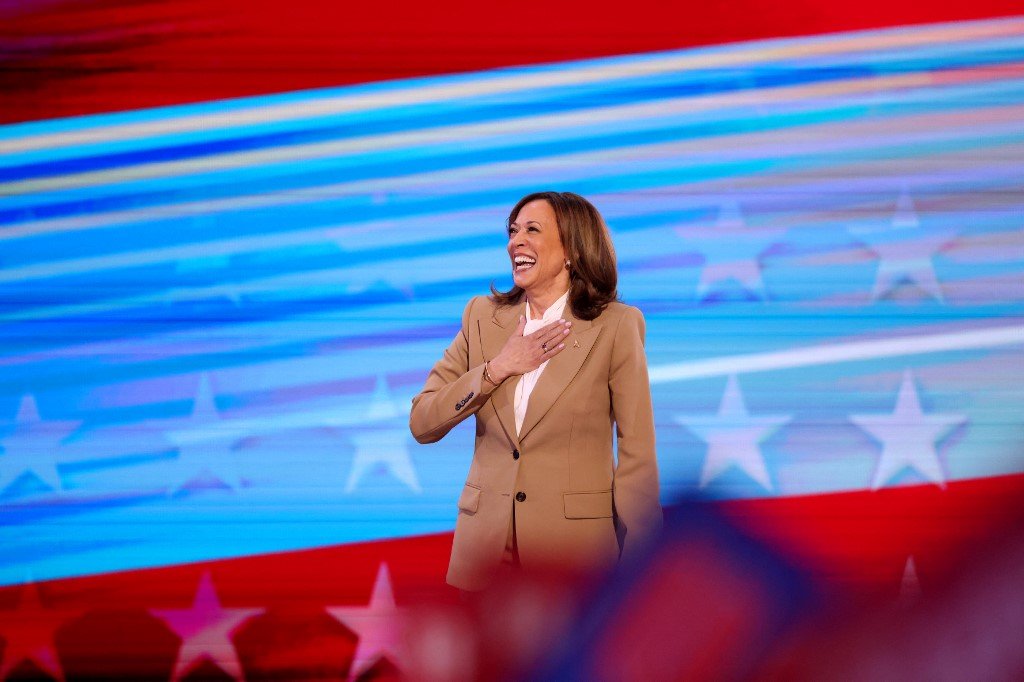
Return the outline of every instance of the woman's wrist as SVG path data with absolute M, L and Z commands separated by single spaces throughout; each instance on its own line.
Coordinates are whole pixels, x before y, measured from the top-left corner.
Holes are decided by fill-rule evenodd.
M 489 371 L 489 361 L 485 361 L 483 368 L 483 380 L 496 387 L 500 383 L 494 379 L 491 375 Z
M 493 361 L 487 361 L 484 365 L 484 378 L 495 386 L 499 385 L 507 378 L 508 374 L 502 372 L 499 367 L 496 367 L 496 363 Z

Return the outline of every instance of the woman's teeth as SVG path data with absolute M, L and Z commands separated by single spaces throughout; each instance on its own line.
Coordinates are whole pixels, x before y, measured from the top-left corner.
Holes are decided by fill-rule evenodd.
M 527 270 L 535 265 L 536 261 L 527 257 L 515 257 L 514 264 L 514 271 L 519 272 Z

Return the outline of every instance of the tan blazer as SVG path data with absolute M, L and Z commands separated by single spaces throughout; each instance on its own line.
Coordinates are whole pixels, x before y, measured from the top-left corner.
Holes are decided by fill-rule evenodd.
M 644 350 L 644 318 L 637 308 L 613 302 L 593 321 L 576 320 L 567 304 L 564 317 L 573 321 L 564 350 L 550 360 L 530 397 L 521 432 L 516 434 L 513 401 L 517 377 L 509 377 L 497 389 L 482 378 L 484 361 L 494 358 L 514 331 L 526 305 L 498 307 L 485 296 L 477 296 L 466 305 L 460 331 L 430 372 L 422 392 L 413 399 L 409 428 L 419 443 L 435 443 L 466 417 L 476 415 L 475 451 L 466 483 L 459 499 L 455 533 L 447 580 L 449 584 L 472 591 L 486 587 L 502 559 L 514 507 L 518 555 L 524 570 L 549 564 L 559 567 L 608 567 L 655 535 L 662 525 L 651 396 Z M 617 438 L 618 464 L 613 457 L 613 430 Z

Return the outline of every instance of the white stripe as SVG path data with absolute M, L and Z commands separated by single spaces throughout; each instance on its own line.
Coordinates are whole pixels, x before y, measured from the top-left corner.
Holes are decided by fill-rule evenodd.
M 674 117 L 668 125 L 680 125 L 685 115 L 760 104 L 776 106 L 801 99 L 845 96 L 867 93 L 877 96 L 886 89 L 900 89 L 905 97 L 905 89 L 928 86 L 936 81 L 937 73 L 913 73 L 773 88 L 769 95 L 761 90 L 746 91 L 577 110 L 570 112 L 368 136 L 254 151 L 226 153 L 174 161 L 145 163 L 127 167 L 62 175 L 0 184 L 0 197 L 150 179 L 174 177 L 196 173 L 204 174 L 263 165 L 327 158 L 341 158 L 352 155 L 408 147 L 451 144 L 461 146 L 474 139 L 514 134 L 518 136 L 569 129 L 570 137 L 586 136 L 590 128 L 609 123 L 623 122 L 625 126 L 619 132 L 651 127 L 651 123 L 641 126 L 643 121 L 659 121 Z
M 305 204 L 351 196 L 429 187 L 435 194 L 441 183 L 472 177 L 480 188 L 480 178 L 490 172 L 501 174 L 500 187 L 507 187 L 507 177 L 535 172 L 536 168 L 565 167 L 572 164 L 585 167 L 603 160 L 612 163 L 638 160 L 636 147 L 607 149 L 594 152 L 578 152 L 535 160 L 491 163 L 412 175 L 372 179 L 247 195 L 31 221 L 0 229 L 0 241 L 26 238 L 53 232 L 72 232 L 111 227 L 118 224 L 139 221 L 149 222 L 225 211 Z M 904 136 L 903 143 L 916 134 L 949 136 L 957 127 L 970 129 L 971 138 L 979 135 L 979 122 L 1003 122 L 1001 112 L 1017 113 L 1017 108 L 994 107 L 973 111 L 970 120 L 965 119 L 963 110 L 917 114 L 913 116 L 865 121 L 829 123 L 806 126 L 798 133 L 787 129 L 669 142 L 643 146 L 647 157 L 664 157 L 669 154 L 689 154 L 777 142 L 790 154 L 801 148 L 800 139 L 819 145 L 822 139 L 833 139 L 829 153 L 847 147 L 863 151 L 865 145 L 856 139 L 856 134 L 893 135 L 897 128 Z M 834 127 L 842 128 L 843 135 L 825 135 Z M 777 148 L 749 158 L 781 153 Z M 1016 148 L 1004 144 L 1000 151 L 1007 154 Z M 937 125 L 947 126 L 947 130 L 927 130 Z M 594 177 L 593 173 L 582 172 L 578 177 Z M 569 177 L 560 177 L 559 182 L 567 182 Z M 938 162 L 939 157 L 933 156 L 931 162 Z M 890 140 L 883 137 L 883 145 Z
M 969 331 L 962 331 L 826 345 L 810 346 L 779 351 L 729 356 L 650 367 L 650 382 L 654 384 L 746 373 L 797 368 L 863 360 L 1024 344 L 1024 324 Z
M 445 254 L 402 258 L 386 261 L 380 260 L 351 267 L 310 270 L 235 283 L 231 282 L 211 286 L 160 290 L 153 293 L 92 303 L 38 308 L 0 315 L 0 321 L 21 321 L 93 314 L 160 303 L 208 300 L 216 296 L 235 297 L 271 294 L 276 302 L 292 301 L 310 301 L 342 294 L 350 287 L 359 293 L 378 281 L 385 281 L 396 288 L 447 282 L 456 270 L 460 277 L 497 277 L 506 273 L 502 266 L 505 262 L 502 233 L 494 229 L 496 246 L 470 250 L 455 251 Z
M 495 187 L 506 186 L 510 176 L 542 178 L 557 166 L 562 183 L 600 177 L 612 172 L 608 167 L 643 161 L 634 148 L 618 148 L 533 160 L 479 165 L 397 178 L 393 177 L 296 190 L 286 190 L 269 194 L 115 212 L 48 221 L 47 230 L 67 231 L 110 226 L 130 218 L 150 220 L 204 214 L 221 210 L 309 203 L 369 194 L 379 191 L 390 192 L 426 187 L 432 192 L 443 192 L 443 182 L 472 178 L 476 186 L 462 191 L 487 189 L 488 176 L 493 175 Z M 57 261 L 46 261 L 0 270 L 0 284 L 154 264 L 191 258 L 261 252 L 285 246 L 328 241 L 345 231 L 345 227 L 317 228 L 272 235 L 253 235 L 227 240 L 216 240 Z M 663 164 L 678 165 L 677 156 L 689 154 L 696 169 L 706 162 L 693 156 L 699 150 L 737 145 L 728 136 L 705 140 L 672 142 L 646 147 L 645 170 L 656 170 Z M 792 138 L 792 130 L 736 136 L 753 152 L 751 159 L 772 157 L 781 151 L 772 145 L 782 144 L 787 153 L 807 153 Z M 921 161 L 924 171 L 935 166 L 950 176 L 960 177 L 959 166 L 968 165 L 975 174 L 988 167 L 979 165 L 977 148 L 927 156 Z M 859 153 L 871 153 L 873 140 L 852 136 L 838 138 L 830 154 L 849 146 Z M 858 177 L 857 168 L 873 161 L 847 157 L 842 165 L 830 166 L 830 174 Z M 832 127 L 839 127 L 849 134 L 854 124 L 843 122 L 804 130 L 801 134 L 812 140 Z M 687 193 L 701 192 L 719 180 L 686 183 Z M 0 239 L 24 237 L 25 228 L 10 228 L 0 232 Z M 1019 154 L 1024 145 L 1001 144 L 999 154 Z M 791 181 L 786 174 L 776 174 L 771 185 L 778 190 Z M 791 172 L 798 188 L 806 185 L 807 173 L 798 169 Z M 907 118 L 906 124 L 927 128 L 927 116 Z M 980 136 L 977 120 L 964 123 L 973 139 Z M 997 165 L 992 168 L 1016 179 L 1016 167 Z M 872 122 L 873 126 L 892 132 L 894 121 Z M 952 138 L 954 131 L 942 130 L 927 132 Z M 739 189 L 742 178 L 733 178 L 732 183 Z M 880 149 L 891 143 L 884 137 Z M 711 166 L 722 160 L 711 159 Z M 763 175 L 751 179 L 764 180 Z
M 405 106 L 537 89 L 579 85 L 607 80 L 635 78 L 688 69 L 703 69 L 754 64 L 761 66 L 772 60 L 909 47 L 937 42 L 956 42 L 1015 35 L 1024 29 L 1024 19 L 1013 18 L 969 24 L 957 23 L 941 24 L 919 29 L 889 29 L 809 40 L 761 41 L 724 52 L 689 51 L 664 57 L 562 70 L 516 73 L 467 82 L 446 83 L 390 91 L 287 102 L 212 113 L 194 114 L 166 119 L 104 126 L 0 140 L 0 154 L 76 145 L 93 144 L 129 139 L 321 117 L 391 107 Z

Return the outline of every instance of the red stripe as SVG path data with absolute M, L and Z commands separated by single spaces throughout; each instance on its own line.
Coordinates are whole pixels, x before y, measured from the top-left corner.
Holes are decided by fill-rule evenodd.
M 433 604 L 430 611 L 458 601 L 457 592 L 443 584 L 452 535 L 428 536 L 50 581 L 31 588 L 12 586 L 0 590 L 0 637 L 19 636 L 18 656 L 34 651 L 58 657 L 64 674 L 132 679 L 143 677 L 166 678 L 173 666 L 181 639 L 150 610 L 191 608 L 203 574 L 209 572 L 221 607 L 267 609 L 234 631 L 231 639 L 248 674 L 343 676 L 354 655 L 357 637 L 328 615 L 323 607 L 368 604 L 381 561 L 388 564 L 396 601 L 401 606 Z M 1024 519 L 1019 501 L 1024 498 L 1024 474 L 951 483 L 944 489 L 929 485 L 814 496 L 726 502 L 716 505 L 726 517 L 785 557 L 805 567 L 812 578 L 832 592 L 852 598 L 897 592 L 908 556 L 914 556 L 922 593 L 926 595 L 978 560 L 980 550 Z M 715 564 L 717 553 L 704 558 L 703 577 L 721 588 L 723 574 L 736 583 L 729 593 L 741 594 L 747 577 L 753 594 L 772 586 L 756 565 Z M 20 674 L 30 674 L 40 666 L 28 660 L 4 662 Z M 755 606 L 749 601 L 733 603 L 736 613 L 746 613 Z M 694 581 L 694 557 L 687 554 L 687 581 Z M 687 547 L 676 543 L 668 551 Z
M 970 551 L 1024 518 L 1020 502 L 1024 497 L 1023 474 L 952 482 L 943 490 L 932 484 L 836 494 L 729 501 L 718 505 L 725 517 L 781 554 L 804 564 L 814 576 L 850 589 L 896 588 L 908 556 L 914 555 L 920 572 L 937 581 L 957 571 Z M 211 571 L 223 604 L 243 606 L 308 603 L 327 604 L 359 604 L 368 599 L 380 562 L 389 564 L 397 601 L 407 603 L 451 594 L 444 581 L 452 534 L 444 534 L 366 543 L 51 581 L 45 584 L 45 595 L 54 602 L 84 606 L 116 603 L 121 606 L 174 607 L 190 604 L 202 573 Z M 0 609 L 16 604 L 19 586 L 0 589 Z
M 776 550 L 800 563 L 823 582 L 853 593 L 897 591 L 908 558 L 913 556 L 922 588 L 947 582 L 971 560 L 974 551 L 988 547 L 1000 534 L 1024 521 L 1024 474 L 951 482 L 944 490 L 932 484 L 817 496 L 732 501 L 722 506 L 726 516 Z
M 521 0 L 513 5 L 450 0 L 389 6 L 373 3 L 246 0 L 175 0 L 126 3 L 120 0 L 56 1 L 0 4 L 0 123 L 182 103 L 433 74 L 473 71 L 495 67 L 642 52 L 772 37 L 804 35 L 909 24 L 1004 16 L 1019 12 L 1019 0 L 940 0 L 924 3 L 913 0 L 865 0 L 855 3 L 822 3 L 815 0 L 737 0 L 727 3 L 667 3 L 660 0 L 638 0 L 612 9 L 584 0 Z

